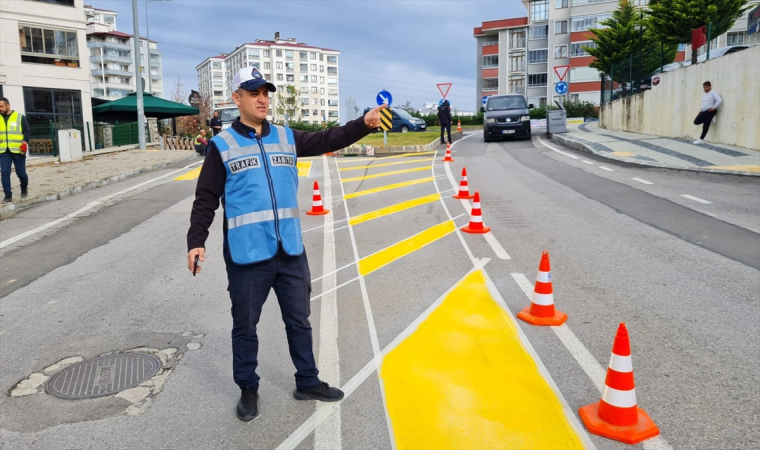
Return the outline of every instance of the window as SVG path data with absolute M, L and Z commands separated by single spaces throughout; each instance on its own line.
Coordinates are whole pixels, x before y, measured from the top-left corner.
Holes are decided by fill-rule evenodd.
M 592 41 L 584 41 L 582 42 L 570 43 L 570 56 L 573 57 L 589 56 L 588 52 L 585 51 L 583 47 L 596 48 L 596 44 Z
M 328 106 L 336 107 L 340 105 L 338 105 L 338 100 L 336 99 L 329 99 L 328 102 Z
M 545 107 L 547 102 L 547 98 L 545 97 L 531 97 L 528 99 L 528 103 L 534 105 L 534 107 L 540 108 L 541 107 Z
M 285 69 L 290 72 L 294 71 L 295 65 L 294 63 L 290 62 L 286 63 L 285 64 Z
M 74 0 L 35 0 L 41 2 L 50 3 L 67 6 L 74 6 Z
M 276 62 L 276 69 L 283 69 L 283 63 L 281 62 Z
M 305 86 L 300 88 L 300 94 L 304 94 L 304 95 L 309 93 L 309 88 Z
M 498 41 L 487 41 L 489 42 L 484 42 L 482 43 L 482 47 L 495 46 L 499 45 L 498 44 Z
M 315 64 L 311 64 L 310 69 L 312 71 L 316 71 L 317 69 L 317 65 Z
M 530 14 L 532 22 L 544 21 L 548 20 L 549 12 L 549 8 L 548 6 L 549 0 L 532 0 L 530 6 Z
M 325 94 L 325 88 L 321 87 L 323 88 L 320 88 L 320 94 L 323 95 Z
M 573 17 L 572 20 L 571 31 L 585 31 L 591 28 L 606 28 L 600 23 L 612 17 L 611 13 L 602 14 L 589 16 Z
M 510 48 L 525 48 L 525 31 L 516 31 L 511 33 L 510 34 Z
M 327 63 L 337 64 L 337 56 L 333 55 L 328 55 L 327 58 Z
M 509 76 L 509 93 L 517 93 L 524 94 L 524 90 L 525 88 L 524 84 L 525 80 L 524 76 L 521 75 L 517 76 Z
M 316 52 L 311 52 L 310 55 L 310 59 L 312 60 L 316 60 L 317 58 L 317 56 Z
M 311 82 L 316 83 L 318 78 L 316 75 L 312 75 L 311 78 Z
M 745 40 L 745 32 L 728 32 L 727 36 L 726 46 L 738 45 L 743 44 Z
M 295 76 L 292 74 L 287 74 L 286 77 L 286 81 L 289 82 L 294 82 L 295 80 Z
M 63 66 L 78 67 L 78 63 L 79 57 L 78 52 L 77 35 L 76 31 L 69 31 L 58 29 L 46 29 L 28 26 L 22 26 L 23 32 L 19 35 L 22 62 L 49 64 Z
M 328 74 L 337 75 L 337 67 L 329 67 L 328 66 L 327 71 Z
M 219 90 L 215 90 L 214 92 L 213 90 L 213 95 L 216 96 L 223 96 L 223 91 Z
M 600 72 L 596 69 L 589 67 L 577 67 L 575 68 L 571 68 L 569 74 L 569 80 L 565 81 L 576 82 L 583 82 L 600 81 Z
M 212 65 L 212 69 L 221 70 L 222 68 L 221 63 L 219 62 L 213 62 Z
M 529 27 L 530 33 L 530 40 L 542 39 L 546 39 L 548 36 L 548 24 L 539 25 Z
M 83 124 L 81 95 L 80 91 L 25 87 L 23 89 L 26 117 L 31 127 L 44 124 L 48 126 L 51 121 L 60 129 L 75 128 L 81 128 Z M 131 91 L 119 89 L 120 97 Z M 116 93 L 109 89 L 108 95 L 116 97 Z
M 315 98 L 312 98 L 312 105 L 318 105 L 319 103 L 319 99 Z
M 541 87 L 547 85 L 547 73 L 540 73 L 536 74 L 528 74 L 528 87 Z
M 294 52 L 291 50 L 285 50 L 285 52 L 284 52 L 286 60 L 293 60 L 294 56 Z
M 510 72 L 521 71 L 525 71 L 525 55 L 524 51 L 519 53 L 514 53 L 510 54 Z
M 308 64 L 300 64 L 299 67 L 300 72 L 307 72 L 308 70 Z
M 491 68 L 498 67 L 498 55 L 485 55 L 487 56 L 483 56 L 483 63 L 482 68 Z
M 300 61 L 304 61 L 308 59 L 308 53 L 306 52 L 299 52 L 299 59 Z
M 111 15 L 105 15 L 104 18 L 104 23 L 109 24 L 114 24 L 115 22 L 115 16 Z
M 319 111 L 315 109 L 312 110 L 312 115 L 316 117 L 319 117 Z
M 326 102 L 324 98 L 322 99 L 320 99 L 320 104 L 321 106 L 325 106 Z
M 264 62 L 264 69 L 267 70 L 271 69 L 271 63 L 269 62 Z
M 320 77 L 320 84 L 324 84 L 325 82 L 325 77 Z
M 260 62 L 252 62 L 254 63 L 249 63 L 249 67 L 255 67 L 255 68 L 260 70 Z
M 276 80 L 278 81 L 282 81 L 283 79 L 283 74 L 276 74 Z
M 325 71 L 325 66 L 321 65 L 320 66 L 320 73 L 324 73 Z
M 556 21 L 555 24 L 555 34 L 565 34 L 569 31 L 567 29 L 568 21 L 564 20 L 566 21 Z
M 555 9 L 560 9 L 569 7 L 568 6 L 568 0 L 555 0 Z M 544 98 L 544 102 L 545 104 L 545 100 Z
M 314 86 L 316 87 L 311 87 L 311 91 L 309 91 L 313 94 L 318 94 L 319 90 L 318 92 L 318 87 Z
M 257 49 L 248 49 L 247 52 L 249 58 L 251 58 L 258 59 L 260 56 L 260 51 Z
M 276 57 L 282 57 L 283 55 L 282 50 L 276 50 Z
M 324 56 L 323 54 L 319 54 L 319 61 L 324 61 Z
M 594 92 L 585 92 L 579 93 L 569 94 L 569 100 L 576 102 L 590 102 L 595 105 L 599 105 L 600 99 L 600 91 Z
M 498 78 L 488 78 L 483 80 L 483 91 L 497 91 L 498 89 Z
M 327 84 L 338 84 L 338 80 L 337 77 L 328 77 L 327 80 Z
M 216 87 L 223 87 L 223 81 L 213 81 L 213 86 Z
M 593 4 L 613 2 L 617 2 L 617 0 L 572 0 L 572 6 L 580 6 Z M 647 3 L 641 1 L 643 0 L 634 0 L 634 4 L 638 3 L 641 4 L 646 5 Z
M 528 64 L 548 62 L 548 49 L 540 49 L 538 50 L 529 50 L 528 55 Z
M 300 100 L 302 105 L 304 106 L 308 106 L 309 104 L 309 98 L 301 98 Z
M 263 57 L 267 57 L 266 58 L 270 57 L 270 50 L 264 50 L 263 53 Z
M 308 117 L 310 111 L 307 109 L 301 109 L 301 115 L 305 117 Z
M 554 58 L 557 59 L 568 58 L 568 50 L 567 45 L 564 45 L 560 46 L 555 46 L 554 49 Z
M 328 111 L 328 117 L 333 118 L 338 118 L 338 111 L 334 110 L 330 110 L 332 111 Z
M 328 95 L 333 96 L 337 96 L 338 94 L 338 90 L 336 89 L 329 89 L 328 91 Z
M 299 81 L 302 82 L 308 82 L 308 75 L 302 75 L 299 77 Z

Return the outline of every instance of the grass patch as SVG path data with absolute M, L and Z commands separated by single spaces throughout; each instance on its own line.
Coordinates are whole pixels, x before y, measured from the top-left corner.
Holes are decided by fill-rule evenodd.
M 414 145 L 424 145 L 428 144 L 440 136 L 440 130 L 423 132 L 392 133 L 388 133 L 388 146 L 390 147 Z M 369 145 L 378 147 L 383 145 L 383 133 L 379 132 L 368 135 L 357 143 L 359 144 Z

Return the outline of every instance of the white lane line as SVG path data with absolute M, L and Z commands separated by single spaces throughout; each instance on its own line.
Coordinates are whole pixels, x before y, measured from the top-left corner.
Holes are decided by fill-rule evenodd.
M 323 275 L 322 288 L 322 298 L 320 308 L 319 346 L 318 353 L 318 365 L 321 378 L 339 386 L 341 382 L 340 377 L 338 338 L 338 318 L 337 295 L 335 287 L 337 283 L 335 236 L 333 232 L 333 222 L 332 217 L 324 215 L 323 269 L 328 275 Z M 339 407 L 315 430 L 314 439 L 314 448 L 319 449 L 326 448 L 340 450 L 342 446 L 341 431 L 341 416 Z M 328 204 L 332 204 L 332 191 L 330 170 L 323 170 L 324 182 L 324 195 L 323 200 Z M 328 169 L 329 164 L 326 154 L 322 158 L 324 168 Z M 324 408 L 325 402 L 317 402 L 317 411 Z
M 301 231 L 304 233 L 312 231 L 325 227 L 325 225 L 321 225 L 316 227 Z M 335 224 L 346 221 L 346 219 L 342 219 L 337 221 L 332 222 L 332 224 Z M 337 200 L 336 203 L 340 201 L 342 200 Z M 324 198 L 323 201 L 324 202 L 325 202 Z
M 594 162 L 586 160 L 582 160 L 582 162 L 586 164 L 592 165 L 596 164 Z
M 0 249 L 38 233 L 58 224 L 71 219 L 103 203 L 112 198 L 143 186 L 158 180 L 180 172 L 203 162 L 197 162 L 160 176 L 107 196 L 101 198 L 89 203 L 84 207 L 63 217 L 47 223 L 0 242 Z
M 540 144 L 556 152 L 573 159 L 579 159 L 579 157 L 563 151 L 557 148 L 545 141 L 540 137 L 537 139 Z
M 606 370 L 590 352 L 565 323 L 563 325 L 550 327 L 587 375 L 591 381 L 601 393 L 604 387 L 604 380 L 606 377 Z M 511 273 L 512 278 L 530 300 L 533 293 L 533 286 L 530 280 L 522 273 Z M 672 449 L 665 439 L 660 435 L 642 442 L 644 449 L 649 450 L 663 450 Z
M 455 222 L 455 220 L 464 216 L 465 216 L 464 212 L 463 214 L 461 214 L 457 216 L 452 218 L 452 220 L 454 220 Z
M 334 287 L 329 290 L 326 290 L 319 294 L 313 297 L 311 297 L 310 301 L 314 301 L 328 294 L 338 290 L 341 288 L 346 286 L 360 279 L 358 278 L 360 277 L 355 277 L 351 279 Z
M 639 182 L 646 185 L 653 185 L 654 183 L 648 181 L 640 178 L 634 177 L 633 176 L 632 180 Z
M 339 272 L 357 263 L 353 262 L 351 263 L 334 270 L 333 272 L 323 274 L 323 275 L 317 278 L 311 279 L 312 283 L 313 283 L 320 280 L 326 276 Z
M 681 196 L 688 199 L 701 203 L 706 204 L 712 204 L 712 202 L 693 196 L 685 194 L 682 194 Z
M 483 235 L 486 241 L 500 260 L 510 260 L 511 258 L 495 236 L 490 232 Z M 451 184 L 456 188 L 456 181 L 451 171 L 448 162 L 445 166 L 445 170 Z M 469 216 L 470 213 L 472 208 L 468 200 L 462 199 L 460 201 Z
M 600 169 L 610 172 L 614 172 L 614 170 L 610 168 L 603 166 L 599 166 Z

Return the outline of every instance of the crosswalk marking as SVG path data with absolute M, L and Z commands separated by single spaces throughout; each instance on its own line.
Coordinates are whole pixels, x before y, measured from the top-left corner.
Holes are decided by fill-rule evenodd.
M 353 217 L 349 220 L 350 225 L 356 225 L 365 222 L 388 215 L 392 214 L 425 204 L 437 201 L 441 198 L 439 194 L 434 194 L 399 203 L 380 209 Z
M 426 158 L 424 159 L 411 159 L 408 161 L 393 162 L 389 163 L 376 164 L 372 164 L 357 166 L 352 166 L 339 169 L 341 171 L 359 170 L 376 168 L 396 165 L 417 163 L 424 162 L 429 162 L 433 160 L 433 158 Z
M 198 167 L 198 168 L 192 170 L 186 173 L 175 178 L 173 179 L 176 181 L 187 181 L 194 180 L 198 178 L 202 167 Z
M 417 168 L 393 171 L 376 174 L 350 178 L 346 178 L 342 179 L 343 183 L 366 180 L 402 174 L 423 171 L 429 171 L 431 170 L 429 166 Z
M 313 162 L 312 160 L 308 160 L 306 161 L 297 161 L 298 176 L 301 177 L 309 177 Z
M 350 199 L 363 196 L 400 188 L 434 181 L 434 177 L 429 177 L 425 178 L 417 179 L 404 182 L 392 184 L 375 188 L 368 189 L 351 193 L 344 195 L 344 199 Z

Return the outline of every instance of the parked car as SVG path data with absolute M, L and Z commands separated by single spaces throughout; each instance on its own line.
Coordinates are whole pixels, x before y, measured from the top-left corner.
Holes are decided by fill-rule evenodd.
M 496 139 L 502 139 L 506 137 L 522 137 L 526 139 L 531 139 L 531 130 L 529 110 L 533 108 L 532 104 L 528 105 L 526 99 L 523 95 L 515 94 L 505 94 L 503 95 L 495 95 L 489 96 L 485 107 L 481 107 L 481 112 L 484 112 L 484 142 L 490 142 Z
M 735 45 L 733 46 L 729 46 L 716 49 L 711 49 L 710 56 L 710 60 L 729 54 L 739 51 L 747 49 L 752 47 L 752 45 Z M 691 54 L 686 54 L 687 60 L 680 62 L 675 62 L 664 66 L 662 72 L 668 72 L 683 67 L 691 66 Z M 698 64 L 707 61 L 707 53 L 705 52 L 697 58 Z
M 405 110 L 398 108 L 391 108 L 392 116 L 392 128 L 389 132 L 401 132 L 403 133 L 411 131 L 426 131 L 426 125 L 423 119 L 414 117 Z M 366 108 L 363 114 L 367 114 L 372 108 Z
M 221 106 L 217 107 L 214 111 L 219 113 L 219 117 L 222 122 L 222 129 L 226 129 L 231 126 L 232 122 L 239 116 L 239 111 L 236 105 L 230 106 Z

